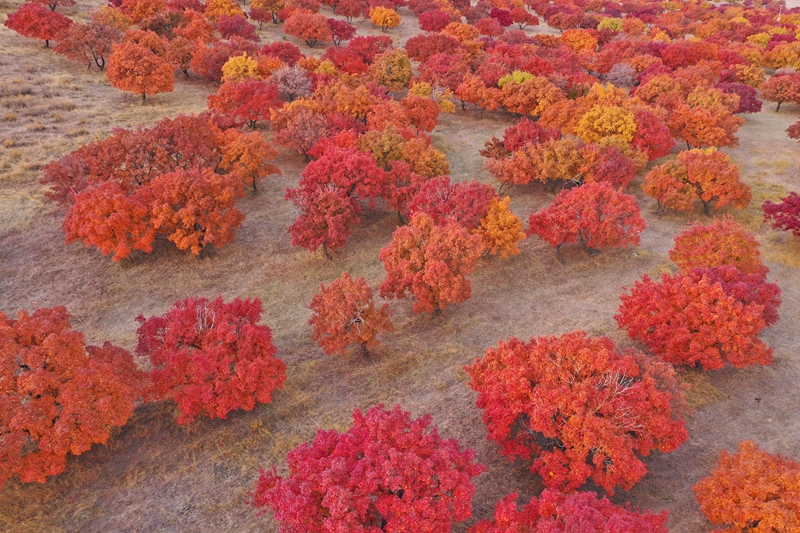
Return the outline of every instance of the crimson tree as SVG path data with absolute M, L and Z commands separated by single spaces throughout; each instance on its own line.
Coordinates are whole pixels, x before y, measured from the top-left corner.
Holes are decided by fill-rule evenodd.
M 415 420 L 398 406 L 387 412 L 380 404 L 364 413 L 357 409 L 353 413 L 353 427 L 345 433 L 320 430 L 312 442 L 302 444 L 287 455 L 289 473 L 285 478 L 277 475 L 274 468 L 270 471 L 262 470 L 255 490 L 253 502 L 256 507 L 272 509 L 282 532 L 326 533 L 331 531 L 352 532 L 395 532 L 404 531 L 449 533 L 452 522 L 465 520 L 471 516 L 471 499 L 475 489 L 471 480 L 483 471 L 485 467 L 475 462 L 472 450 L 462 450 L 457 441 L 440 437 L 428 414 Z
M 800 236 L 800 195 L 794 192 L 792 192 L 779 203 L 774 203 L 770 201 L 766 201 L 762 207 L 765 222 L 771 222 L 773 228 L 792 232 L 795 236 Z
M 181 413 L 177 420 L 180 425 L 190 423 L 198 417 L 226 418 L 229 412 L 237 409 L 252 410 L 257 402 L 268 403 L 274 390 L 281 387 L 286 378 L 286 365 L 275 356 L 276 352 L 269 327 L 257 324 L 261 318 L 262 306 L 260 299 L 235 299 L 227 304 L 219 297 L 211 302 L 204 298 L 194 297 L 175 302 L 167 313 L 147 319 L 139 315 L 137 355 L 149 357 L 152 364 L 153 396 L 158 399 L 172 399 L 177 403 Z

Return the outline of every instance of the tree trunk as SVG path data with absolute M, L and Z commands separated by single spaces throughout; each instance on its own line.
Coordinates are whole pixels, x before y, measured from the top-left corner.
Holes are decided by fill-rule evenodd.
M 144 104 L 146 100 L 146 93 L 143 93 L 142 96 L 142 103 Z
M 705 201 L 701 199 L 703 206 L 705 216 L 710 216 L 709 207 L 708 202 Z
M 779 111 L 782 103 L 782 101 L 779 101 L 777 106 L 776 111 L 777 112 Z
M 557 257 L 559 262 L 563 265 L 565 264 L 565 262 L 561 253 L 561 248 L 562 244 L 558 244 L 556 247 Z
M 325 256 L 328 260 L 332 260 L 332 258 L 329 252 L 325 243 L 323 243 L 322 246 L 323 251 Z

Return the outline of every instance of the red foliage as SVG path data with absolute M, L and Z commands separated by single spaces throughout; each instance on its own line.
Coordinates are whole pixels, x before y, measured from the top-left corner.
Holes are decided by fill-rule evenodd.
M 635 111 L 636 132 L 631 145 L 635 148 L 641 150 L 647 154 L 649 160 L 654 160 L 669 154 L 675 144 L 673 137 L 667 125 L 656 115 L 650 111 L 639 107 Z
M 100 70 L 104 69 L 107 60 L 111 53 L 112 45 L 122 40 L 122 32 L 117 28 L 93 21 L 84 24 L 76 23 L 70 25 L 59 37 L 59 41 L 55 48 L 56 52 L 65 55 L 71 59 L 88 63 L 90 67 L 93 62 Z
M 278 41 L 273 43 L 267 44 L 261 49 L 260 53 L 268 57 L 274 57 L 280 60 L 285 66 L 293 66 L 301 59 L 305 57 L 297 46 L 291 43 L 283 41 Z
M 259 299 L 235 300 L 225 304 L 220 296 L 213 301 L 196 297 L 175 302 L 167 313 L 147 319 L 139 315 L 137 355 L 149 357 L 153 367 L 151 374 L 154 384 L 153 396 L 158 399 L 172 399 L 177 403 L 181 413 L 177 420 L 180 425 L 190 423 L 198 417 L 225 418 L 229 412 L 237 409 L 252 410 L 257 402 L 268 403 L 274 390 L 281 387 L 286 378 L 286 365 L 275 356 L 276 351 L 269 328 L 260 324 L 262 305 Z
M 794 531 L 800 528 L 800 464 L 788 458 L 761 450 L 751 441 L 740 442 L 736 455 L 723 450 L 718 465 L 709 477 L 702 479 L 692 488 L 704 514 L 715 525 L 730 524 L 724 531 L 731 533 L 746 533 L 750 531 L 778 532 L 783 531 Z
M 558 140 L 561 136 L 561 132 L 556 128 L 547 128 L 543 127 L 538 123 L 523 116 L 516 125 L 512 125 L 504 131 L 502 143 L 504 148 L 509 152 L 515 152 L 529 145 L 535 145 L 550 140 Z
M 560 336 L 532 338 L 528 344 L 515 338 L 488 349 L 484 358 L 465 368 L 471 379 L 470 387 L 478 392 L 477 406 L 483 410 L 489 438 L 501 444 L 503 455 L 528 459 L 536 457 L 530 469 L 540 475 L 545 486 L 570 491 L 577 489 L 590 478 L 611 495 L 618 484 L 628 490 L 647 473 L 641 458 L 656 450 L 666 453 L 677 449 L 688 437 L 683 421 L 674 417 L 671 403 L 681 404 L 682 394 L 672 366 L 630 350 L 620 352 L 608 337 L 590 338 L 585 332 L 577 331 Z
M 556 247 L 559 262 L 564 262 L 561 252 L 561 246 L 568 243 L 579 243 L 588 253 L 606 247 L 638 245 L 640 241 L 640 235 L 646 226 L 634 197 L 613 189 L 606 183 L 593 183 L 562 191 L 550 206 L 530 215 L 528 233 L 537 235 Z
M 631 337 L 645 343 L 652 352 L 665 360 L 676 364 L 699 365 L 706 369 L 721 369 L 727 361 L 737 368 L 755 364 L 772 364 L 772 349 L 763 343 L 759 337 L 760 331 L 776 321 L 780 290 L 777 285 L 766 282 L 762 276 L 755 274 L 743 274 L 733 267 L 717 267 L 706 269 L 695 269 L 688 273 L 673 276 L 665 273 L 660 283 L 651 280 L 647 275 L 632 288 L 630 293 L 621 296 L 622 304 L 615 318 L 621 328 L 626 329 Z
M 435 101 L 430 98 L 413 94 L 409 94 L 399 101 L 411 123 L 417 130 L 417 132 L 431 132 L 436 126 L 438 122 L 437 120 L 440 112 L 440 107 Z
M 395 330 L 389 318 L 388 304 L 377 307 L 372 290 L 363 277 L 353 279 L 345 272 L 327 287 L 321 284 L 320 291 L 312 299 L 310 307 L 314 314 L 308 322 L 314 327 L 314 340 L 322 347 L 326 354 L 343 354 L 349 345 L 357 343 L 361 346 L 364 355 L 368 357 L 372 349 L 380 344 L 376 337 L 382 332 Z
M 335 46 L 340 46 L 343 41 L 349 41 L 356 33 L 356 28 L 347 22 L 332 18 L 328 18 L 327 20 L 332 36 L 332 41 Z
M 246 122 L 249 126 L 254 127 L 258 121 L 269 120 L 273 109 L 278 109 L 282 107 L 283 103 L 275 85 L 254 79 L 248 79 L 241 81 L 228 81 L 219 88 L 216 94 L 212 94 L 207 97 L 209 109 L 215 109 L 238 120 Z
M 463 81 L 465 76 L 471 71 L 467 60 L 464 56 L 456 54 L 449 54 L 439 53 L 429 57 L 419 66 L 419 79 L 432 85 L 449 89 L 454 92 Z
M 385 178 L 383 170 L 378 167 L 372 154 L 363 152 L 355 148 L 348 148 L 330 147 L 320 158 L 308 164 L 301 174 L 300 187 L 305 190 L 309 190 L 331 184 L 335 187 L 344 191 L 347 196 L 356 199 L 369 199 L 372 206 L 383 191 Z
M 144 375 L 138 371 L 130 353 L 107 342 L 102 347 L 85 345 L 83 334 L 70 328 L 69 317 L 64 307 L 38 309 L 32 314 L 20 310 L 16 319 L 10 319 L 0 311 L 0 454 L 0 485 L 17 473 L 22 482 L 44 482 L 46 478 L 65 471 L 67 454 L 79 455 L 89 450 L 94 443 L 106 443 L 113 428 L 123 426 L 133 413 L 135 404 L 141 396 L 145 385 Z
M 416 61 L 423 62 L 427 61 L 431 56 L 442 53 L 451 55 L 460 53 L 464 50 L 464 46 L 454 37 L 447 35 L 437 33 L 426 35 L 417 35 L 411 38 L 406 41 L 405 48 L 409 58 Z
M 729 215 L 705 225 L 695 224 L 676 236 L 673 249 L 669 253 L 670 259 L 676 263 L 682 272 L 688 272 L 695 268 L 706 268 L 722 266 L 732 266 L 746 274 L 757 274 L 765 277 L 769 270 L 761 261 L 758 243 L 753 235 L 748 233 Z
M 406 298 L 409 294 L 415 298 L 414 313 L 439 311 L 449 304 L 462 302 L 471 296 L 471 287 L 467 276 L 473 272 L 483 250 L 482 237 L 472 234 L 457 222 L 449 221 L 443 225 L 436 225 L 431 217 L 424 213 L 419 213 L 411 219 L 411 226 L 400 226 L 394 233 L 392 242 L 379 253 L 388 276 L 379 290 L 382 297 Z
M 794 192 L 792 192 L 779 203 L 774 203 L 770 201 L 766 201 L 762 206 L 765 222 L 771 222 L 773 228 L 785 231 L 791 231 L 795 236 L 800 236 L 800 195 Z
M 425 12 L 419 15 L 419 26 L 423 31 L 432 32 L 439 32 L 449 24 L 455 21 L 452 13 L 438 9 L 434 9 Z
M 357 409 L 353 413 L 353 427 L 345 433 L 319 430 L 313 442 L 300 445 L 287 455 L 289 474 L 285 479 L 277 475 L 274 468 L 270 471 L 261 470 L 253 501 L 255 507 L 271 507 L 282 530 L 309 533 L 372 531 L 424 531 L 432 533 L 449 533 L 453 521 L 461 521 L 471 517 L 471 499 L 475 489 L 471 480 L 483 471 L 484 467 L 474 461 L 472 450 L 462 450 L 456 439 L 441 439 L 428 414 L 415 420 L 397 405 L 389 412 L 379 405 L 363 413 Z
M 224 14 L 220 14 L 217 27 L 223 39 L 228 39 L 237 36 L 243 39 L 256 42 L 260 41 L 260 38 L 256 32 L 256 27 L 252 24 L 247 22 L 245 18 L 240 15 L 229 16 Z
M 57 12 L 50 10 L 40 3 L 32 2 L 27 2 L 22 4 L 16 12 L 9 13 L 3 25 L 23 36 L 44 40 L 49 48 L 49 41 L 55 39 L 72 24 L 71 19 Z
M 450 176 L 440 176 L 424 183 L 406 206 L 406 212 L 410 218 L 419 213 L 424 213 L 430 216 L 435 224 L 443 225 L 449 222 L 456 222 L 471 231 L 476 229 L 487 212 L 490 201 L 498 195 L 493 187 L 483 184 L 476 180 L 469 182 L 451 182 Z
M 641 514 L 613 504 L 606 497 L 600 498 L 593 492 L 582 492 L 566 495 L 554 490 L 546 489 L 538 499 L 532 498 L 529 503 L 518 509 L 517 493 L 510 494 L 497 504 L 493 520 L 483 520 L 469 529 L 467 533 L 667 533 L 667 513 L 663 512 L 657 515 L 649 513 Z
M 357 217 L 362 211 L 357 201 L 347 195 L 346 191 L 329 184 L 322 187 L 287 189 L 286 199 L 291 200 L 300 209 L 300 213 L 296 221 L 290 226 L 289 231 L 292 236 L 292 245 L 304 247 L 313 252 L 321 246 L 326 256 L 330 258 L 329 251 L 344 246 L 347 238 L 351 233 L 350 228 L 361 220 Z
M 306 156 L 317 141 L 331 134 L 331 116 L 318 113 L 305 106 L 285 107 L 279 112 L 272 116 L 272 129 L 274 142 L 282 147 L 296 151 Z

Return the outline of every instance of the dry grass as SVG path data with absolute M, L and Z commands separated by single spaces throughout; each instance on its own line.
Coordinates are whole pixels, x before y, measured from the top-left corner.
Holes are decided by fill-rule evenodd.
M 131 349 L 135 344 L 136 315 L 163 313 L 173 301 L 193 295 L 259 297 L 264 301 L 264 323 L 272 328 L 279 355 L 289 366 L 287 383 L 270 404 L 231 414 L 227 420 L 201 421 L 186 427 L 177 426 L 170 404 L 145 405 L 110 442 L 70 461 L 66 472 L 41 485 L 9 482 L 0 493 L 0 530 L 14 532 L 133 532 L 278 531 L 270 516 L 257 517 L 246 503 L 261 466 L 284 468 L 284 454 L 325 427 L 346 430 L 353 409 L 398 402 L 418 416 L 429 411 L 443 434 L 473 448 L 489 470 L 478 479 L 474 510 L 476 518 L 488 517 L 497 499 L 514 490 L 529 498 L 542 488 L 522 462 L 509 463 L 485 437 L 485 429 L 462 367 L 503 338 L 558 334 L 579 328 L 629 343 L 613 321 L 620 292 L 646 272 L 654 274 L 672 269 L 667 257 L 673 238 L 688 222 L 705 219 L 699 213 L 654 215 L 655 204 L 640 192 L 641 176 L 630 190 L 640 201 L 649 226 L 638 249 L 611 250 L 589 258 L 577 247 L 565 249 L 566 266 L 559 265 L 552 248 L 534 237 L 522 243 L 522 254 L 505 260 L 486 259 L 472 278 L 473 298 L 446 310 L 441 317 L 413 315 L 409 301 L 391 303 L 396 330 L 369 361 L 354 353 L 327 359 L 311 339 L 307 304 L 322 282 L 327 284 L 346 270 L 378 286 L 384 274 L 377 252 L 390 240 L 397 217 L 381 207 L 367 214 L 346 247 L 330 260 L 291 246 L 287 229 L 295 215 L 283 197 L 285 188 L 295 184 L 304 165 L 300 158 L 283 154 L 276 162 L 285 172 L 240 203 L 247 217 L 233 244 L 208 258 L 196 260 L 163 243 L 152 253 L 115 263 L 78 244 L 65 247 L 60 227 L 64 212 L 43 197 L 38 182 L 43 164 L 115 128 L 153 123 L 161 117 L 202 110 L 214 84 L 179 78 L 174 93 L 155 96 L 143 106 L 136 97 L 112 89 L 101 74 L 60 57 L 0 27 L 1 66 L 0 109 L 0 126 L 0 310 L 9 314 L 39 306 L 65 305 L 92 344 L 108 340 Z M 747 117 L 741 148 L 730 151 L 757 197 L 750 209 L 736 215 L 764 241 L 765 258 L 783 288 L 782 321 L 764 335 L 777 352 L 774 368 L 684 374 L 693 387 L 688 396 L 697 411 L 687 419 L 692 440 L 674 454 L 648 457 L 650 475 L 630 492 L 620 491 L 613 500 L 671 512 L 672 533 L 708 532 L 689 487 L 707 472 L 721 448 L 732 449 L 739 440 L 753 439 L 773 451 L 800 457 L 800 421 L 798 417 L 800 274 L 798 239 L 760 226 L 757 203 L 786 190 L 797 190 L 796 145 L 782 134 L 785 126 L 796 120 L 797 108 L 776 114 L 770 111 Z M 500 135 L 513 119 L 500 111 L 478 121 L 469 111 L 443 116 L 433 135 L 435 145 L 448 154 L 454 178 L 494 183 L 477 151 L 491 135 Z M 521 217 L 551 201 L 553 195 L 533 186 L 511 189 L 512 207 Z M 407 10 L 402 25 L 388 33 L 400 43 L 417 31 Z M 265 24 L 262 37 L 280 39 L 280 27 Z M 359 34 L 380 34 L 369 22 L 357 21 Z M 66 12 L 71 15 L 87 12 L 91 4 L 84 2 Z

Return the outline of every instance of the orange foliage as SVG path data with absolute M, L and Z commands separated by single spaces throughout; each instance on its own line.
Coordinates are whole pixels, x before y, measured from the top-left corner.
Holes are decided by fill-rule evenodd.
M 144 102 L 147 94 L 155 94 L 163 92 L 172 92 L 174 87 L 174 66 L 155 55 L 148 49 L 137 44 L 123 42 L 113 46 L 106 73 L 109 80 L 114 87 L 142 96 L 142 102 Z
M 475 232 L 482 237 L 487 252 L 493 255 L 499 255 L 503 258 L 520 253 L 518 245 L 526 236 L 523 223 L 510 209 L 510 198 L 506 197 L 501 200 L 496 197 L 490 201 L 486 215 L 484 216 Z

